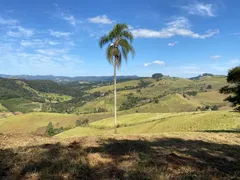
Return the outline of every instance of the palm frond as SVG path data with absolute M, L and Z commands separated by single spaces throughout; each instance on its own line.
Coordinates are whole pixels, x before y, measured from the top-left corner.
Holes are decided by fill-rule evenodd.
M 129 40 L 130 40 L 131 44 L 134 38 L 132 33 L 128 31 L 124 30 L 125 31 L 122 31 L 120 36 L 122 37 L 120 38 L 125 38 Z
M 130 44 L 129 43 L 126 39 L 122 39 L 119 41 L 119 45 L 123 48 L 124 48 L 125 51 L 128 56 L 129 52 L 131 53 L 134 58 L 135 52 L 135 51 L 132 45 Z
M 128 30 L 129 29 L 127 24 L 116 24 L 113 29 L 113 30 L 109 32 L 109 35 L 108 35 L 111 40 L 112 40 L 118 37 L 121 37 L 122 32 L 125 31 L 127 32 Z
M 125 48 L 121 46 L 121 52 L 123 53 L 121 53 L 127 64 L 128 56 L 129 51 Z
M 101 48 L 106 44 L 110 42 L 110 40 L 109 36 L 105 35 L 101 37 L 99 43 L 99 44 Z
M 106 55 L 107 59 L 110 64 L 113 64 L 113 50 L 111 46 L 109 45 L 106 50 Z

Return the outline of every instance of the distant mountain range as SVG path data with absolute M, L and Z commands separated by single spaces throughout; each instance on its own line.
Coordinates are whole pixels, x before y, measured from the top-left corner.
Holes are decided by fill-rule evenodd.
M 17 79 L 34 80 L 51 80 L 57 82 L 71 82 L 75 81 L 88 82 L 106 82 L 113 81 L 113 76 L 78 76 L 74 77 L 62 76 L 44 75 L 8 75 L 0 74 L 0 77 L 4 78 L 13 79 Z M 117 80 L 130 80 L 139 78 L 138 76 L 134 75 L 130 76 L 117 76 Z

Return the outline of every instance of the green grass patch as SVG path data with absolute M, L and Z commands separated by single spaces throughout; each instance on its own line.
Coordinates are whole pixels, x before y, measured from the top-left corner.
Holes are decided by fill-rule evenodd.
M 231 130 L 235 130 L 240 128 L 240 114 L 232 112 L 216 111 L 218 112 L 195 112 L 183 113 L 149 114 L 140 114 L 132 114 L 120 116 L 118 118 L 118 124 L 121 126 L 117 129 L 119 134 L 154 134 L 166 132 L 191 132 L 202 131 Z M 97 133 L 93 135 L 105 135 L 111 133 L 113 133 L 113 129 L 109 131 L 109 128 L 113 127 L 113 121 L 112 117 L 107 119 L 101 120 L 90 124 L 91 127 L 88 127 L 88 129 L 83 128 L 75 128 L 71 130 L 65 132 L 58 135 L 58 137 L 68 137 L 87 136 L 86 131 L 89 130 L 89 134 Z M 104 129 L 98 129 L 100 128 L 106 128 Z M 121 127 L 122 126 L 128 126 L 126 127 Z

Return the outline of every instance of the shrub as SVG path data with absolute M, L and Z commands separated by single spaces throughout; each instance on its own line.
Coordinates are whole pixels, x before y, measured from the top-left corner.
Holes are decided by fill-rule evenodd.
M 54 127 L 52 123 L 53 122 L 50 122 L 47 127 L 46 131 L 47 135 L 52 136 L 56 135 L 55 134 Z
M 64 128 L 62 127 L 58 128 L 54 128 L 53 124 L 51 123 L 53 122 L 50 122 L 47 127 L 46 132 L 47 135 L 49 136 L 53 136 L 60 133 L 65 132 L 63 131 L 70 129 L 68 128 Z
M 88 126 L 89 122 L 89 119 L 87 118 L 83 120 L 76 120 L 75 125 L 76 123 L 76 127 L 81 126 Z
M 207 85 L 207 89 L 212 89 L 212 85 Z
M 196 91 L 190 91 L 185 93 L 188 95 L 191 96 L 196 96 L 198 92 Z

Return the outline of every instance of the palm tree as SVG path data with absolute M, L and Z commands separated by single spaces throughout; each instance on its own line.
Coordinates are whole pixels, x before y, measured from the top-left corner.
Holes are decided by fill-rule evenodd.
M 116 132 L 117 120 L 117 109 L 116 104 L 117 106 L 117 100 L 116 95 L 117 97 L 116 90 L 116 68 L 120 69 L 122 62 L 122 57 L 124 58 L 127 63 L 128 58 L 128 54 L 131 53 L 134 57 L 135 51 L 131 44 L 134 38 L 132 34 L 129 30 L 129 28 L 127 24 L 116 24 L 110 32 L 106 35 L 102 36 L 99 42 L 101 49 L 104 45 L 108 44 L 108 46 L 106 50 L 106 55 L 108 62 L 114 66 L 114 122 L 115 134 L 117 131 Z

